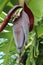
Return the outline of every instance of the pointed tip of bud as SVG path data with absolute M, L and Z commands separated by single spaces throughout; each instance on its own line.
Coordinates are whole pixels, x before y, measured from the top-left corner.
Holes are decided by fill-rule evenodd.
M 20 54 L 21 56 L 22 50 L 22 48 L 18 49 L 19 56 Z

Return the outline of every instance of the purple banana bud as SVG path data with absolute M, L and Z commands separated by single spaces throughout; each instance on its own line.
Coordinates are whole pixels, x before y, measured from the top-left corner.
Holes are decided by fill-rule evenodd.
M 13 28 L 13 33 L 15 41 L 16 47 L 17 45 L 18 53 L 21 54 L 24 44 L 25 42 L 26 44 L 28 36 L 29 28 L 28 30 L 29 26 L 29 19 L 27 14 L 23 11 L 22 10 L 22 15 L 19 17 L 21 18 L 19 18 L 14 21 Z

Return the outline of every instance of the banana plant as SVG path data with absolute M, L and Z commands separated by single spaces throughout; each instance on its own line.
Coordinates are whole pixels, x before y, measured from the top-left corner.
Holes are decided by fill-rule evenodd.
M 17 23 L 18 17 L 19 19 L 21 15 L 19 14 L 22 14 L 23 10 L 25 12 L 24 16 L 26 14 L 25 18 L 26 17 L 24 20 L 24 22 L 26 18 L 30 19 L 28 20 L 29 22 L 29 26 L 28 29 L 29 31 L 28 34 L 29 32 L 28 37 L 28 44 L 25 45 L 25 49 L 22 50 L 22 53 L 21 57 L 20 62 L 24 64 L 22 65 L 38 65 L 39 63 L 39 65 L 43 64 L 43 61 L 41 61 L 40 62 L 40 57 L 41 59 L 42 60 L 43 58 L 41 57 L 39 56 L 43 56 L 42 54 L 40 54 L 43 53 L 43 52 L 41 52 L 40 53 L 40 49 L 41 49 L 41 51 L 43 50 L 41 48 L 38 47 L 41 45 L 43 45 L 43 19 L 42 21 L 43 13 L 43 3 L 42 5 L 43 1 L 43 0 L 37 0 L 39 1 L 35 0 L 37 1 L 31 0 L 25 0 L 25 2 L 22 2 L 22 0 L 21 1 L 19 0 L 20 1 L 16 0 L 17 1 L 13 0 L 15 1 L 9 0 L 11 1 L 6 0 L 0 1 L 0 25 L 3 25 L 1 26 L 0 27 L 0 31 L 2 30 L 4 31 L 1 32 L 0 33 L 0 62 L 1 60 L 0 64 L 7 65 L 12 65 L 17 64 L 18 60 L 16 63 L 16 61 L 18 57 L 18 54 L 16 49 L 15 51 L 16 47 L 18 50 L 18 45 L 16 44 L 17 45 L 13 44 L 16 42 L 14 41 L 15 37 L 11 34 L 15 34 L 13 32 L 15 31 L 12 31 L 12 25 L 14 30 L 15 26 L 16 21 Z M 23 40 L 23 39 L 24 37 L 25 39 L 24 35 L 25 37 L 24 33 L 25 35 L 24 31 L 25 29 L 28 30 L 24 27 L 20 29 L 22 31 L 23 31 L 21 36 L 23 37 L 22 39 L 20 36 L 21 40 L 21 44 Z M 20 4 L 20 7 L 22 8 L 19 8 L 14 12 L 11 8 L 14 7 L 16 7 L 14 6 L 18 4 Z M 24 43 L 22 46 L 23 48 Z M 20 50 L 17 51 L 21 52 Z M 9 12 L 10 9 L 12 10 L 10 11 Z M 15 16 L 16 13 L 17 16 Z M 12 13 L 10 12 L 13 11 Z M 38 62 L 36 61 L 39 60 Z M 9 15 L 10 13 L 10 17 Z M 13 23 L 12 21 L 13 19 Z M 6 23 L 4 23 L 5 21 Z M 22 25 L 24 26 L 24 24 Z M 7 27 L 6 25 L 7 24 Z M 3 29 L 4 27 L 4 30 Z M 26 38 L 27 39 L 27 36 Z

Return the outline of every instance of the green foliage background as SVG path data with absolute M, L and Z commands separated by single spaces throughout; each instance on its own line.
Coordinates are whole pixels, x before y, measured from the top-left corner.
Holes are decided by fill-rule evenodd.
M 26 0 L 26 2 L 29 8 L 30 8 L 34 15 L 34 28 L 28 35 L 28 43 L 29 43 L 27 47 L 25 48 L 29 47 L 30 49 L 28 51 L 28 56 L 29 54 L 27 61 L 26 60 L 26 65 L 43 65 L 43 19 L 42 21 L 43 15 L 43 0 Z M 13 37 L 12 25 L 13 25 L 11 21 L 9 21 L 8 25 L 6 27 L 0 34 L 0 65 L 12 65 L 16 64 L 16 59 L 18 56 L 17 51 Z M 18 0 L 0 0 L 0 24 L 1 24 L 3 19 L 4 19 L 8 12 L 14 5 L 18 4 Z M 41 42 L 38 41 L 42 40 L 41 41 Z M 33 53 L 33 51 L 34 51 L 34 52 Z

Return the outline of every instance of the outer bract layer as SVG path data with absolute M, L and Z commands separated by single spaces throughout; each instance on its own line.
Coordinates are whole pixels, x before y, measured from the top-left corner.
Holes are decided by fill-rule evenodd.
M 30 9 L 27 7 L 26 3 L 24 3 L 24 10 L 27 14 L 29 18 L 30 22 L 30 26 L 29 31 L 32 31 L 34 24 L 34 16 Z

